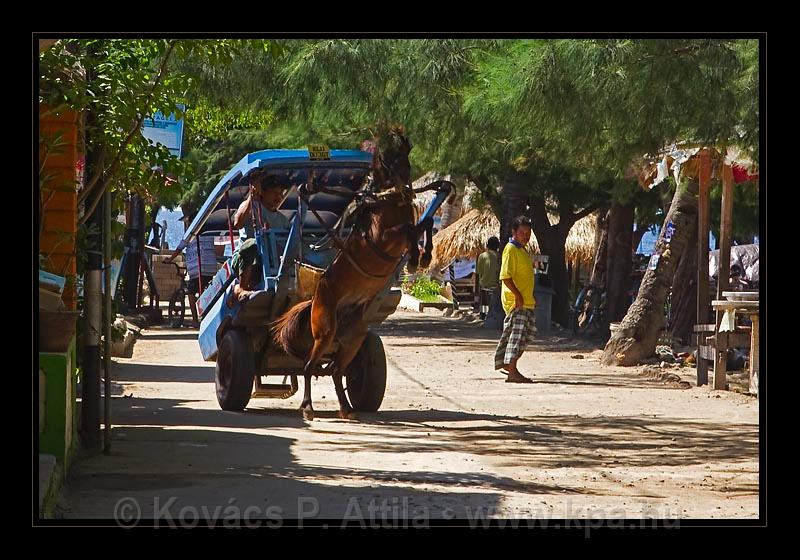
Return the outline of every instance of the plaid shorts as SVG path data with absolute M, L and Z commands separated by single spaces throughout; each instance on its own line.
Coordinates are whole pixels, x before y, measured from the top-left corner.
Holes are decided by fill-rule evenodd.
M 534 309 L 527 309 L 523 308 L 509 313 L 505 318 L 503 332 L 496 349 L 495 356 L 495 368 L 497 369 L 512 362 L 515 359 L 519 358 L 525 350 L 528 344 L 532 343 L 534 334 Z

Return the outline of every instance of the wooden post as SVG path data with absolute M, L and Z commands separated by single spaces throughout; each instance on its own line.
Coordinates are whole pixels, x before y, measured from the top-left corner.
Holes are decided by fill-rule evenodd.
M 481 302 L 482 304 L 482 294 L 479 282 L 479 277 L 476 271 L 473 275 L 473 311 L 480 313 L 482 309 Z
M 759 393 L 759 314 L 754 314 L 750 316 L 752 324 L 751 329 L 750 367 L 749 392 L 757 396 Z
M 709 294 L 708 260 L 709 246 L 709 222 L 710 214 L 709 195 L 711 175 L 711 163 L 709 149 L 702 149 L 699 155 L 700 161 L 698 213 L 697 303 L 696 324 L 708 324 L 708 311 L 710 303 Z M 698 387 L 708 383 L 707 367 L 703 360 L 699 359 L 698 354 L 697 383 Z
M 728 291 L 730 270 L 730 255 L 732 231 L 733 181 L 732 170 L 730 166 L 723 163 L 720 243 L 717 300 L 725 299 L 721 293 Z M 724 390 L 726 385 L 727 336 L 720 336 L 719 329 L 723 312 L 717 310 L 716 317 L 716 354 L 714 372 L 714 390 Z
M 136 305 L 136 311 L 137 313 L 142 306 L 143 308 L 143 291 L 144 269 L 142 265 L 143 256 L 143 252 L 138 255 L 139 266 L 138 271 L 138 285 L 135 307 Z
M 729 165 L 723 165 L 722 190 L 721 212 L 720 251 L 719 275 L 718 288 L 716 296 L 720 300 L 724 299 L 721 292 L 729 290 L 730 261 L 732 230 L 733 188 L 733 179 L 732 170 Z
M 103 196 L 103 240 L 102 244 L 103 252 L 103 278 L 104 282 L 103 297 L 103 342 L 104 412 L 103 453 L 110 455 L 111 439 L 110 409 L 111 405 L 111 330 L 113 321 L 112 314 L 111 281 L 111 194 L 107 188 Z

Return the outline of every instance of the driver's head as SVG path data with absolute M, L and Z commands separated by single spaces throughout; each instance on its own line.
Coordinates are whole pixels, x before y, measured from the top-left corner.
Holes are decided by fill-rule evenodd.
M 255 188 L 256 194 L 260 199 L 262 204 L 270 211 L 277 211 L 279 206 L 283 199 L 286 189 L 274 175 L 267 175 L 256 179 L 251 184 Z

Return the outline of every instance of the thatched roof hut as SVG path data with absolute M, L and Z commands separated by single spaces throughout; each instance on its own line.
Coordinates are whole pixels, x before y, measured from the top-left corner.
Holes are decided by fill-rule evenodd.
M 485 243 L 489 237 L 498 235 L 500 228 L 499 221 L 490 209 L 478 210 L 474 208 L 453 224 L 437 233 L 433 238 L 433 257 L 429 270 L 437 271 L 447 265 L 455 258 L 463 258 L 474 259 L 485 250 Z M 592 263 L 594 256 L 594 244 L 596 219 L 593 214 L 578 221 L 571 229 L 567 238 L 565 248 L 568 262 Z M 529 247 L 534 254 L 540 253 L 536 237 L 532 235 Z

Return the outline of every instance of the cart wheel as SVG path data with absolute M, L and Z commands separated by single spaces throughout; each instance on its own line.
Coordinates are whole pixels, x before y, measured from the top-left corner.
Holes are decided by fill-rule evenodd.
M 254 380 L 255 361 L 250 338 L 244 331 L 232 328 L 225 333 L 218 348 L 217 362 L 215 376 L 217 400 L 222 410 L 241 411 L 246 407 L 251 397 Z
M 173 294 L 170 300 L 168 308 L 168 320 L 170 325 L 175 328 L 181 327 L 183 325 L 186 309 L 186 305 L 185 301 L 186 293 L 182 288 L 178 288 Z
M 351 363 L 346 373 L 347 391 L 351 405 L 355 411 L 374 412 L 378 410 L 382 402 L 385 392 L 387 371 L 386 358 L 383 345 L 380 337 L 369 331 L 359 351 Z

